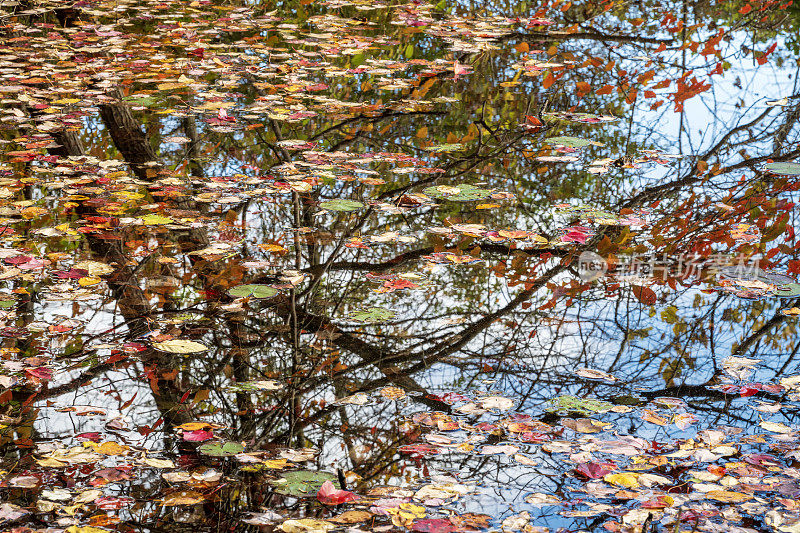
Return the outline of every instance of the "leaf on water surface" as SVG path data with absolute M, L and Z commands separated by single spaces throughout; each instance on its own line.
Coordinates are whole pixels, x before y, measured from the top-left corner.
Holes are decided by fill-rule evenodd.
M 207 499 L 207 497 L 201 493 L 193 490 L 179 490 L 181 491 L 174 492 L 165 496 L 161 502 L 161 505 L 166 507 L 173 506 L 193 505 L 201 503 Z
M 166 341 L 153 343 L 152 346 L 156 349 L 163 352 L 178 354 L 190 354 L 203 352 L 209 350 L 205 345 L 198 342 L 184 339 L 171 339 Z
M 225 387 L 225 390 L 232 392 L 246 392 L 269 391 L 274 391 L 283 389 L 284 387 L 283 383 L 275 380 L 253 380 L 239 383 L 233 383 Z
M 282 494 L 298 497 L 310 497 L 316 495 L 326 481 L 335 482 L 336 478 L 334 474 L 322 471 L 302 470 L 296 470 L 283 473 L 279 479 L 270 482 L 276 487 L 275 491 Z
M 354 321 L 368 323 L 384 322 L 396 319 L 396 313 L 392 310 L 380 307 L 370 307 L 363 309 L 354 311 L 345 317 Z
M 706 498 L 726 503 L 741 503 L 753 499 L 753 495 L 737 492 L 725 490 L 712 490 L 705 494 Z
M 264 299 L 271 298 L 280 292 L 272 286 L 260 284 L 242 284 L 234 287 L 228 290 L 228 294 L 236 298 L 241 298 Z
M 204 455 L 215 457 L 229 457 L 240 453 L 244 450 L 244 446 L 238 442 L 226 441 L 218 441 L 214 442 L 210 442 L 202 445 L 197 450 Z
M 574 419 L 568 418 L 564 418 L 560 422 L 563 426 L 579 433 L 588 434 L 601 432 L 614 426 L 610 423 L 605 423 L 595 420 L 587 418 Z
M 389 400 L 398 400 L 406 397 L 406 393 L 401 389 L 397 387 L 390 387 L 392 386 L 380 389 L 380 395 Z
M 143 225 L 162 225 L 171 224 L 175 222 L 173 219 L 156 214 L 148 214 L 141 218 Z
M 484 397 L 479 400 L 481 408 L 486 409 L 497 409 L 503 411 L 508 410 L 512 408 L 514 404 L 513 400 L 509 398 L 497 396 L 490 396 L 488 397 Z
M 611 473 L 616 469 L 616 465 L 613 463 L 605 463 L 587 462 L 578 465 L 574 470 L 577 473 L 589 479 L 597 479 L 602 478 L 606 475 Z
M 291 519 L 284 522 L 277 528 L 286 533 L 324 533 L 337 527 L 337 525 L 328 521 L 306 518 L 301 519 Z
M 451 143 L 447 144 L 442 144 L 426 147 L 422 149 L 434 153 L 444 153 L 449 152 L 462 151 L 466 149 L 466 145 L 459 143 Z
M 608 373 L 598 370 L 584 367 L 577 369 L 574 373 L 579 376 L 588 379 L 595 380 L 599 380 L 606 381 L 611 383 L 615 383 L 619 379 L 614 376 Z
M 284 516 L 274 511 L 269 510 L 259 513 L 249 513 L 247 517 L 241 518 L 242 522 L 253 525 L 269 525 L 279 520 L 283 520 Z
M 784 175 L 800 175 L 800 163 L 794 162 L 773 162 L 765 165 L 765 169 L 775 174 Z
M 337 489 L 330 480 L 326 480 L 322 485 L 317 493 L 317 499 L 322 503 L 326 505 L 339 505 L 351 501 L 359 500 L 359 496 L 349 491 Z
M 108 264 L 95 261 L 82 261 L 75 264 L 73 268 L 77 270 L 85 270 L 86 273 L 94 277 L 107 275 L 112 273 L 116 270 Z
M 561 136 L 559 137 L 554 137 L 546 138 L 542 141 L 544 142 L 552 144 L 578 148 L 590 145 L 599 146 L 604 146 L 604 144 L 596 141 L 592 141 L 576 137 Z
M 10 503 L 5 502 L 0 504 L 0 524 L 17 520 L 30 513 L 30 511 Z
M 549 494 L 541 493 L 533 493 L 525 497 L 525 502 L 536 507 L 557 505 L 561 503 L 561 499 L 555 496 Z
M 493 194 L 491 190 L 482 188 L 469 184 L 460 184 L 453 186 L 442 185 L 429 187 L 422 191 L 428 196 L 444 200 L 459 201 L 472 201 L 481 200 L 487 198 Z
M 203 430 L 192 430 L 188 431 L 184 431 L 181 436 L 184 441 L 193 442 L 201 442 L 213 439 L 214 435 L 212 432 Z
M 344 199 L 335 199 L 333 200 L 325 201 L 320 203 L 318 207 L 330 211 L 349 212 L 358 210 L 366 206 L 362 202 Z
M 761 421 L 759 425 L 764 429 L 771 432 L 783 434 L 790 433 L 794 430 L 791 427 L 779 422 Z
M 425 519 L 415 520 L 411 527 L 412 532 L 413 531 L 424 533 L 451 533 L 459 530 L 450 520 L 443 518 L 436 518 L 432 519 Z
M 646 305 L 654 305 L 657 300 L 657 295 L 651 288 L 636 285 L 632 285 L 632 291 L 633 295 L 642 303 Z
M 338 524 L 348 525 L 363 522 L 373 517 L 374 515 L 368 511 L 354 510 L 348 510 L 330 519 L 328 521 Z
M 346 404 L 362 406 L 367 404 L 369 401 L 369 396 L 362 392 L 361 392 L 339 399 L 334 402 L 336 404 Z
M 620 486 L 625 488 L 634 489 L 641 487 L 638 480 L 639 474 L 637 473 L 624 472 L 618 473 L 606 474 L 603 478 L 604 481 L 610 484 Z
M 548 401 L 553 405 L 547 409 L 547 411 L 564 412 L 574 412 L 587 415 L 589 414 L 606 412 L 612 409 L 614 405 L 607 401 L 592 399 L 584 399 L 569 395 L 563 395 Z

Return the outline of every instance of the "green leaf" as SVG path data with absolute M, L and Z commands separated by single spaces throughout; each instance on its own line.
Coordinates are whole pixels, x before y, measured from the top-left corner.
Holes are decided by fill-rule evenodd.
M 597 143 L 597 142 L 575 137 L 563 136 L 559 137 L 552 137 L 544 139 L 544 143 L 545 142 L 556 145 L 560 145 L 570 147 L 581 147 L 589 145 L 602 145 L 602 143 Z
M 461 201 L 471 201 L 480 200 L 489 197 L 493 191 L 488 189 L 484 189 L 468 184 L 460 184 L 455 186 L 451 186 L 441 185 L 427 188 L 423 191 L 426 195 L 444 200 Z
M 784 175 L 800 175 L 800 163 L 792 162 L 773 162 L 775 163 L 770 163 L 765 166 L 765 169 L 775 174 Z
M 348 211 L 354 211 L 362 208 L 366 205 L 362 203 L 354 200 L 340 199 L 335 199 L 320 203 L 319 207 L 326 210 L 347 212 Z
M 430 152 L 437 153 L 460 151 L 464 150 L 467 147 L 463 144 L 459 143 L 452 143 L 448 144 L 444 144 L 432 146 L 427 147 L 422 149 Z
M 792 283 L 784 285 L 777 288 L 775 292 L 775 296 L 780 297 L 794 297 L 800 295 L 800 284 L 796 283 Z
M 396 313 L 392 310 L 379 307 L 371 307 L 355 311 L 349 314 L 346 318 L 355 321 L 368 323 L 383 322 L 394 319 L 396 317 Z
M 256 284 L 244 284 L 233 287 L 228 292 L 228 294 L 234 297 L 241 298 L 248 297 L 246 298 L 264 299 L 274 297 L 278 292 L 278 290 L 268 285 Z
M 149 96 L 145 97 L 126 97 L 122 100 L 127 103 L 134 106 L 141 106 L 148 107 L 153 106 L 157 104 L 157 99 Z
M 579 398 L 571 395 L 564 395 L 550 400 L 552 407 L 547 408 L 547 411 L 554 412 L 560 412 L 564 413 L 573 412 L 589 415 L 594 413 L 605 412 L 611 409 L 614 405 L 609 402 L 600 400 Z
M 242 452 L 244 450 L 244 446 L 237 442 L 214 441 L 206 443 L 200 446 L 198 450 L 204 455 L 215 457 L 227 457 L 235 455 Z
M 330 481 L 337 485 L 335 475 L 329 472 L 305 470 L 298 470 L 284 473 L 283 477 L 271 482 L 276 486 L 275 492 L 286 495 L 298 497 L 307 497 L 315 495 L 326 481 Z

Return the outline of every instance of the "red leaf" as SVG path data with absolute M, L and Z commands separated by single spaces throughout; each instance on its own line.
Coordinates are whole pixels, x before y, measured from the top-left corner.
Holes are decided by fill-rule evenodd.
M 652 305 L 656 303 L 657 297 L 655 292 L 651 289 L 642 286 L 634 285 L 632 287 L 632 291 L 635 297 L 642 303 L 646 305 Z
M 579 465 L 575 468 L 575 472 L 589 479 L 596 479 L 601 478 L 607 474 L 611 473 L 616 466 L 614 463 L 601 463 L 587 462 Z
M 435 519 L 423 519 L 415 521 L 412 526 L 412 531 L 427 533 L 450 533 L 458 530 L 448 519 L 440 518 Z
M 209 440 L 215 436 L 211 432 L 204 430 L 196 430 L 192 431 L 185 431 L 181 434 L 184 441 L 195 442 L 199 442 Z
M 331 481 L 326 481 L 319 490 L 317 494 L 317 499 L 322 503 L 326 505 L 339 505 L 351 501 L 358 500 L 360 497 L 349 491 L 336 489 Z

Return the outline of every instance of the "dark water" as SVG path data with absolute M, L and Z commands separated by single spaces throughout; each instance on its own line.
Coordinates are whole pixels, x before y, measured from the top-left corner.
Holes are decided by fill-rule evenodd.
M 776 2 L 473 4 L 326 1 L 280 4 L 200 2 L 5 3 L 0 67 L 2 102 L 0 329 L 0 530 L 5 531 L 440 531 L 800 531 L 797 412 L 799 285 L 794 202 L 800 170 L 798 8 Z M 341 505 L 324 505 L 316 492 L 326 480 L 359 496 Z

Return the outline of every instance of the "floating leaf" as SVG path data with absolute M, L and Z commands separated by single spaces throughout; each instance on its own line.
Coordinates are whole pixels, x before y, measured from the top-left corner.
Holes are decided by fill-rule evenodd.
M 444 200 L 459 201 L 473 201 L 485 199 L 491 195 L 492 190 L 480 188 L 469 184 L 459 184 L 454 186 L 441 185 L 427 188 L 423 191 L 426 195 Z
M 333 200 L 325 201 L 319 204 L 320 208 L 331 211 L 338 211 L 343 212 L 356 211 L 366 206 L 363 203 L 358 201 L 345 199 L 335 199 Z
M 576 137 L 562 136 L 557 137 L 552 137 L 544 139 L 543 141 L 551 144 L 577 148 L 590 145 L 603 146 L 603 144 L 596 141 L 592 141 Z
M 765 169 L 775 174 L 784 175 L 800 175 L 800 163 L 794 162 L 773 162 L 765 165 Z
M 208 349 L 205 345 L 194 341 L 183 339 L 172 339 L 166 341 L 153 343 L 154 348 L 160 351 L 178 354 L 187 354 L 204 352 Z
M 244 284 L 231 288 L 227 293 L 233 297 L 242 298 L 266 299 L 275 296 L 279 291 L 272 286 L 259 284 Z
M 336 478 L 334 474 L 322 471 L 300 470 L 296 470 L 283 473 L 281 478 L 270 482 L 276 487 L 275 491 L 281 494 L 299 497 L 311 497 L 316 495 L 326 481 L 334 482 Z
M 368 323 L 383 322 L 395 319 L 396 313 L 391 310 L 379 307 L 371 307 L 355 311 L 345 317 L 354 321 Z
M 198 448 L 199 452 L 205 455 L 216 457 L 227 457 L 235 455 L 242 452 L 244 450 L 244 446 L 237 442 L 231 442 L 216 441 L 204 444 Z
M 466 148 L 464 144 L 458 143 L 451 143 L 447 144 L 442 144 L 431 146 L 424 148 L 424 150 L 434 153 L 440 153 L 460 151 L 464 150 Z
M 706 498 L 726 503 L 741 503 L 749 500 L 753 498 L 752 495 L 726 490 L 713 490 L 706 493 Z

